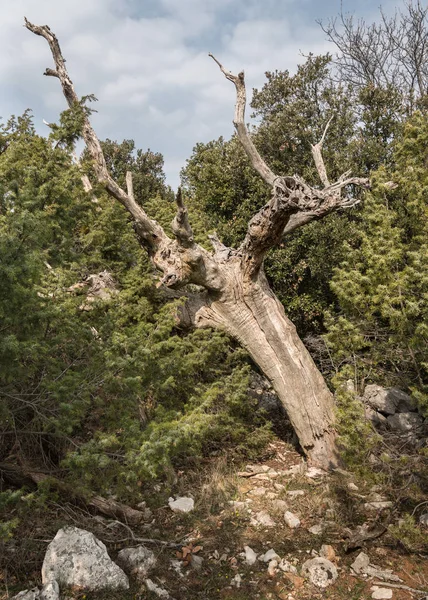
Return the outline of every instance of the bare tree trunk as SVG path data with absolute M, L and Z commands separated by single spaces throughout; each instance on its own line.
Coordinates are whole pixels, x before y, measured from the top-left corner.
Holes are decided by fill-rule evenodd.
M 248 351 L 255 363 L 271 382 L 286 411 L 304 452 L 310 459 L 312 463 L 327 469 L 338 465 L 338 457 L 335 447 L 334 416 L 334 406 L 333 397 L 310 355 L 297 333 L 295 327 L 285 314 L 283 306 L 271 291 L 263 273 L 259 274 L 257 281 L 249 283 L 242 277 L 241 269 L 236 265 L 220 298 L 209 301 L 195 313 L 194 323 L 199 327 L 213 327 L 224 330 L 240 342 L 243 347 Z

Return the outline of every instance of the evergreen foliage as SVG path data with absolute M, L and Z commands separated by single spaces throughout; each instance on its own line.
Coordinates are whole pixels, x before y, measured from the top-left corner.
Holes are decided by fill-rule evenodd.
M 428 126 L 426 115 L 417 111 L 405 125 L 402 140 L 395 145 L 393 168 L 382 167 L 372 176 L 373 186 L 372 193 L 367 195 L 362 213 L 360 232 L 354 243 L 347 243 L 345 249 L 346 257 L 335 271 L 331 286 L 339 301 L 340 314 L 329 318 L 327 339 L 339 367 L 352 366 L 352 377 L 360 385 L 366 382 L 376 382 L 410 389 L 425 410 L 428 406 L 428 331 L 427 327 L 428 311 L 428 215 L 427 192 L 428 186 L 427 158 Z
M 92 493 L 118 494 L 122 498 L 134 498 L 142 481 L 169 473 L 173 465 L 233 446 L 239 454 L 266 441 L 268 432 L 247 396 L 249 370 L 244 352 L 237 351 L 228 338 L 219 332 L 202 331 L 186 334 L 177 330 L 175 320 L 176 302 L 168 302 L 155 287 L 156 279 L 145 253 L 141 250 L 124 210 L 96 187 L 89 194 L 83 191 L 79 166 L 73 163 L 69 143 L 73 123 L 77 128 L 79 116 L 67 111 L 48 139 L 36 135 L 29 113 L 4 125 L 1 131 L 0 180 L 0 280 L 0 360 L 1 432 L 0 461 L 15 455 L 22 464 L 61 467 L 63 476 Z M 129 168 L 137 170 L 135 192 L 149 198 L 150 212 L 161 221 L 171 221 L 171 192 L 164 184 L 161 156 L 134 150 L 133 142 L 116 143 L 105 142 L 106 152 L 119 177 Z M 111 273 L 118 292 L 88 305 L 89 276 L 104 271 Z M 5 535 L 15 527 L 11 521 Z M 2 497 L 8 506 L 13 499 Z

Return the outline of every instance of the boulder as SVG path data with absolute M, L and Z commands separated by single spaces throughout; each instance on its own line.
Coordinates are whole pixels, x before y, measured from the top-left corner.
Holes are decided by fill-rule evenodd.
M 370 407 L 366 407 L 365 410 L 365 415 L 366 419 L 370 421 L 373 425 L 373 426 L 378 427 L 387 423 L 387 419 L 384 415 Z
M 90 532 L 74 527 L 66 527 L 59 530 L 47 549 L 42 568 L 42 583 L 47 584 L 57 581 L 60 587 L 73 587 L 87 589 L 93 591 L 104 589 L 129 589 L 128 579 L 122 569 L 111 560 L 107 552 L 106 546 Z
M 321 557 L 316 557 L 305 562 L 302 566 L 302 574 L 308 578 L 312 584 L 320 588 L 325 588 L 334 583 L 338 576 L 338 572 L 336 566 L 330 561 Z
M 144 582 L 151 568 L 155 566 L 157 561 L 153 552 L 141 544 L 140 546 L 124 549 L 119 552 L 117 558 L 117 563 L 128 575 L 133 576 L 140 582 Z
M 372 384 L 365 387 L 363 398 L 363 402 L 375 410 L 386 415 L 392 415 L 398 412 L 407 412 L 416 410 L 416 406 L 414 400 L 407 394 L 396 388 L 385 388 Z
M 391 429 L 404 433 L 407 433 L 415 430 L 422 426 L 423 420 L 421 416 L 416 413 L 410 412 L 403 412 L 392 415 L 387 418 L 387 422 Z

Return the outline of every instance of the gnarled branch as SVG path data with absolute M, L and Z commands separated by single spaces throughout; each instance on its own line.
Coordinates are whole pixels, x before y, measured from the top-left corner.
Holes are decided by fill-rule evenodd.
M 240 72 L 237 76 L 226 70 L 220 62 L 209 52 L 209 56 L 216 62 L 227 79 L 235 84 L 236 92 L 236 99 L 234 123 L 237 133 L 246 153 L 250 160 L 253 166 L 263 179 L 267 183 L 272 186 L 276 178 L 276 176 L 262 159 L 252 141 L 245 123 L 246 91 L 245 85 L 244 72 Z
M 189 222 L 187 210 L 183 202 L 181 187 L 179 187 L 176 196 L 177 212 L 172 224 L 172 230 L 180 245 L 184 247 L 189 247 L 193 245 L 194 241 L 193 232 Z
M 137 225 L 139 235 L 151 252 L 155 252 L 161 240 L 167 241 L 167 237 L 162 228 L 154 221 L 149 218 L 141 207 L 136 203 L 134 198 L 125 192 L 112 178 L 108 172 L 102 148 L 97 136 L 90 123 L 88 116 L 84 113 L 84 121 L 82 135 L 94 164 L 94 169 L 100 183 L 104 186 L 108 193 L 118 200 L 129 211 Z M 25 25 L 28 30 L 42 37 L 48 42 L 55 65 L 55 70 L 47 68 L 44 75 L 59 77 L 64 95 L 70 108 L 79 103 L 79 99 L 76 93 L 71 79 L 68 74 L 57 37 L 47 25 L 43 26 L 34 25 L 25 18 Z
M 346 172 L 334 183 L 330 184 L 322 154 L 322 148 L 326 134 L 332 118 L 327 123 L 320 141 L 311 147 L 316 168 L 324 188 L 320 190 L 310 186 L 298 176 L 276 176 L 260 156 L 252 141 L 244 121 L 245 113 L 246 96 L 244 72 L 234 75 L 226 70 L 223 66 L 213 55 L 208 54 L 218 65 L 226 78 L 234 83 L 236 90 L 236 100 L 234 124 L 239 138 L 252 165 L 260 175 L 272 188 L 272 199 L 257 212 L 249 222 L 246 236 L 239 249 L 243 259 L 243 267 L 245 274 L 251 278 L 256 276 L 262 264 L 267 251 L 280 242 L 283 236 L 315 219 L 319 219 L 336 210 L 348 208 L 358 203 L 358 199 L 341 197 L 341 190 L 349 185 L 368 186 L 368 179 L 350 177 L 350 172 Z

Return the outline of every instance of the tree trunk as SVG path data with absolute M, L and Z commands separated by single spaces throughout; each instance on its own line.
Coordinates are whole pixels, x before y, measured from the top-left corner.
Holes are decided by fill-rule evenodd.
M 270 289 L 262 271 L 255 282 L 247 283 L 239 268 L 234 268 L 222 297 L 210 301 L 196 313 L 195 324 L 199 327 L 209 326 L 223 329 L 241 343 L 249 353 L 256 364 L 272 384 L 286 411 L 304 452 L 313 464 L 328 469 L 335 467 L 339 461 L 335 444 L 334 419 L 334 402 L 333 397 L 309 353 L 297 334 L 295 327 L 285 314 L 283 307 Z

